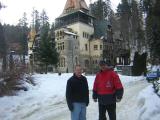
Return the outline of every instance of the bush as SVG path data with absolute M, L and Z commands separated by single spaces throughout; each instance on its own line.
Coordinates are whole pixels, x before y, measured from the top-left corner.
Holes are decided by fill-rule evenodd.
M 0 89 L 0 97 L 3 96 L 8 95 L 6 96 L 10 95 L 8 96 L 13 95 L 15 95 L 18 90 L 22 90 L 26 91 L 28 90 L 26 86 L 22 85 L 25 83 L 23 82 L 28 82 L 30 84 L 35 85 L 34 81 L 33 80 L 32 76 L 26 74 L 27 68 L 25 66 L 21 65 L 22 66 L 13 67 L 15 68 L 11 70 L 13 71 L 8 71 L 4 73 L 1 73 Z

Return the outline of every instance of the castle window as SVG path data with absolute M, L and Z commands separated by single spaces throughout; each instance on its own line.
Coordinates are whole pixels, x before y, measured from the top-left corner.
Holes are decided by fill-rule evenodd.
M 74 36 L 74 39 L 77 39 L 77 36 Z
M 99 61 L 95 60 L 95 64 L 98 64 L 98 62 Z
M 64 42 L 60 43 L 58 43 L 58 50 L 61 51 L 59 50 L 64 50 Z
M 57 37 L 59 37 L 59 32 L 57 32 Z
M 89 67 L 89 62 L 90 61 L 86 60 L 83 62 L 85 63 L 85 67 Z
M 89 38 L 89 34 L 85 32 L 83 32 L 83 38 L 87 38 L 88 39 Z
M 94 45 L 94 50 L 98 50 L 98 45 Z
M 88 51 L 88 46 L 89 45 L 85 44 L 85 50 Z
M 102 45 L 100 45 L 100 50 L 102 50 Z
M 60 31 L 60 36 L 62 36 L 62 31 Z
M 83 39 L 85 37 L 85 33 L 83 31 Z
M 65 67 L 65 58 L 61 57 L 60 59 L 59 66 L 60 67 Z
M 64 41 L 62 44 L 62 50 L 64 50 Z

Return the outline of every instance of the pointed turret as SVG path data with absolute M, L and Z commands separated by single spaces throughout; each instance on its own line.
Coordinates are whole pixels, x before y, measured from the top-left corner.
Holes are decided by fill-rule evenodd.
M 67 1 L 64 8 L 62 15 L 68 13 L 78 10 L 82 10 L 89 11 L 89 9 L 85 1 L 86 0 L 67 0 Z

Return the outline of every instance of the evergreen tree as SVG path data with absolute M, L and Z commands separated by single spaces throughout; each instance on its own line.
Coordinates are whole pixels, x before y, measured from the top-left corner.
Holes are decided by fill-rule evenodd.
M 4 71 L 5 72 L 7 68 L 7 58 L 6 60 L 7 52 L 7 47 L 5 39 L 4 30 L 2 25 L 0 22 L 0 55 L 3 59 L 2 66 L 2 71 Z M 7 7 L 5 6 L 4 6 L 0 1 L 0 10 L 3 8 Z
M 0 9 L 3 7 L 1 1 L 0 3 Z
M 20 43 L 21 41 L 21 27 L 20 26 L 6 25 L 4 23 L 3 28 L 4 26 L 4 31 L 5 39 L 7 44 L 10 43 L 18 43 L 16 42 Z
M 0 1 L 0 10 L 2 7 L 2 5 Z
M 121 0 L 121 2 L 118 6 L 117 12 L 119 16 L 120 29 L 124 43 L 125 47 L 130 50 L 131 58 L 129 59 L 133 60 L 132 55 L 134 58 L 135 51 L 142 53 L 145 47 L 145 50 L 147 45 L 146 46 L 145 36 L 143 28 L 144 25 L 143 20 L 142 12 L 141 12 L 137 1 L 135 0 L 127 1 L 129 0 Z
M 7 6 L 3 5 L 0 1 L 0 11 L 3 7 L 4 8 Z
M 55 48 L 55 43 L 51 36 L 50 28 L 49 27 L 49 23 L 46 23 L 41 29 L 41 35 L 40 46 L 38 50 L 39 61 L 40 60 L 43 64 L 44 62 L 45 68 L 45 73 L 47 73 L 47 71 L 48 65 L 52 65 L 56 66 L 56 65 L 58 62 L 58 54 Z
M 132 72 L 134 76 L 137 76 L 138 74 L 138 70 L 137 72 L 138 68 L 138 59 L 139 55 L 137 51 L 134 56 L 133 67 Z
M 144 36 L 143 25 L 143 21 L 142 12 L 141 12 L 137 2 L 138 1 L 132 0 L 131 5 L 131 42 L 132 46 L 135 46 L 135 49 L 139 52 L 141 52 L 142 46 L 146 46 L 145 38 Z
M 153 41 L 151 45 L 151 50 L 153 54 L 153 57 L 157 59 L 158 59 L 158 64 L 160 64 L 160 1 L 158 0 L 156 0 L 156 1 L 153 8 L 153 20 L 154 18 L 153 23 Z
M 106 31 L 108 22 L 110 19 L 112 10 L 111 7 L 110 0 L 104 0 L 106 1 L 102 0 L 99 0 L 90 5 L 91 13 L 95 18 L 96 18 L 94 22 L 95 34 L 94 34 L 96 38 L 99 38 L 106 35 Z
M 50 29 L 51 37 L 52 39 L 55 40 L 55 26 L 54 21 L 51 26 L 51 31 Z M 55 42 L 56 41 L 54 41 L 54 42 Z
M 42 12 L 40 16 L 40 23 L 41 27 L 42 27 L 47 24 L 48 24 L 48 21 L 49 19 L 45 10 L 42 10 Z
M 121 4 L 118 5 L 117 9 L 117 13 L 119 16 L 120 17 L 119 21 L 120 27 L 120 31 L 121 31 L 124 42 L 125 45 L 128 50 L 130 47 L 130 23 L 131 13 L 131 9 L 129 4 L 127 0 L 121 0 Z
M 147 40 L 149 44 L 150 51 L 152 60 L 152 64 L 153 63 L 157 62 L 160 63 L 160 35 L 159 36 L 160 28 L 160 15 L 159 17 L 160 12 L 159 7 L 160 9 L 160 1 L 158 0 L 153 0 L 155 1 L 149 0 L 141 0 L 140 3 L 141 3 L 141 7 L 143 11 L 146 16 L 145 23 L 146 21 L 146 34 Z M 158 62 L 157 60 L 158 58 Z
M 7 63 L 6 59 L 7 53 L 7 47 L 4 35 L 4 32 L 2 24 L 0 22 L 0 55 L 3 59 L 2 68 L 3 71 L 6 71 L 7 67 Z
M 19 21 L 18 25 L 20 29 L 20 33 L 19 31 L 20 35 L 20 41 L 22 48 L 23 60 L 24 65 L 25 63 L 25 55 L 27 55 L 28 49 L 27 38 L 29 30 L 27 26 L 28 25 L 27 20 L 27 14 L 25 13 L 24 12 L 23 16 Z
M 36 33 L 38 33 L 40 29 L 40 18 L 38 10 L 35 10 L 33 7 L 32 16 L 31 14 L 32 18 L 32 28 L 35 28 Z
M 134 60 L 133 65 L 133 75 L 135 76 L 139 76 L 143 74 L 144 75 L 146 75 L 147 70 L 146 65 L 147 53 L 143 53 L 141 56 L 138 52 L 135 52 Z
M 147 72 L 147 53 L 143 53 L 141 56 L 142 66 L 141 65 L 142 70 L 142 74 L 143 72 L 145 76 Z

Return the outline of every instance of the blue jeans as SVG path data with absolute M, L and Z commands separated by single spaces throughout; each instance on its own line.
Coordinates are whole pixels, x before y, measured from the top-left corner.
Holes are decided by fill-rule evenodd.
M 86 120 L 86 104 L 84 103 L 79 103 L 75 102 L 74 104 L 73 102 L 73 111 L 71 113 L 71 120 Z

